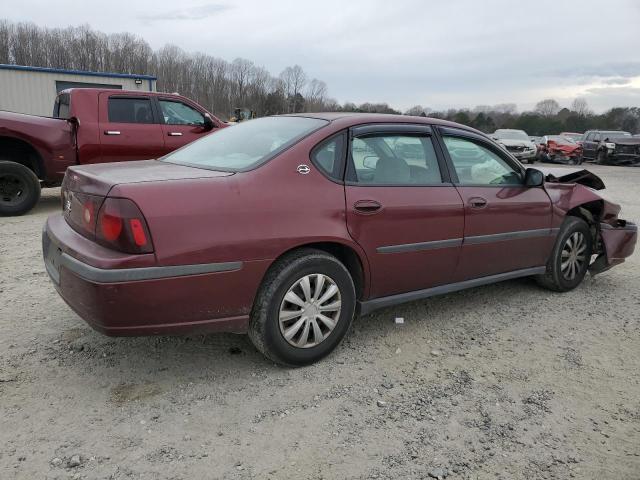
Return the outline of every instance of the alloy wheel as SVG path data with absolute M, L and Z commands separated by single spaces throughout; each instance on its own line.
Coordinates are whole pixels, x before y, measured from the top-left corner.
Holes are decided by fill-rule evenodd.
M 567 239 L 563 247 L 561 255 L 561 270 L 563 277 L 567 280 L 574 280 L 577 275 L 582 272 L 587 261 L 586 251 L 587 243 L 584 234 L 581 232 L 573 232 Z
M 305 276 L 296 281 L 287 291 L 280 306 L 279 315 L 279 321 L 280 331 L 286 341 L 291 345 L 298 348 L 308 348 L 316 346 L 326 339 L 332 332 L 340 318 L 341 306 L 341 293 L 335 281 L 330 277 L 324 274 L 314 273 Z

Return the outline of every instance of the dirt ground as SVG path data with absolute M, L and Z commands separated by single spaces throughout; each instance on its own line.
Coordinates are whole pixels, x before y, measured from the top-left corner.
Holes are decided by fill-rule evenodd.
M 357 320 L 345 343 L 327 359 L 309 368 L 291 369 L 278 368 L 258 354 L 244 336 L 220 335 L 186 337 L 108 338 L 92 330 L 67 307 L 51 286 L 41 261 L 40 234 L 45 217 L 59 210 L 59 190 L 48 190 L 36 210 L 20 218 L 0 218 L 0 479 L 44 479 L 157 479 L 269 478 L 278 479 L 391 478 L 510 479 L 640 479 L 640 252 L 624 264 L 596 278 L 588 278 L 575 292 L 554 295 L 527 279 L 478 288 L 384 310 Z M 623 204 L 623 218 L 640 221 L 640 169 L 588 166 L 608 184 L 608 196 Z M 405 318 L 403 326 L 393 323 L 396 316 Z

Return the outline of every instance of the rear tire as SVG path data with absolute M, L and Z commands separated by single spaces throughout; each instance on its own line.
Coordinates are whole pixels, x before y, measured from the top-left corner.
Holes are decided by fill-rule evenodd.
M 547 263 L 547 269 L 545 274 L 536 277 L 537 282 L 542 286 L 552 291 L 565 292 L 576 288 L 582 281 L 587 272 L 591 258 L 592 250 L 592 240 L 591 231 L 588 224 L 581 218 L 569 216 L 565 220 L 560 230 L 550 257 Z
M 40 197 L 41 189 L 39 180 L 33 171 L 25 166 L 15 162 L 0 160 L 0 216 L 16 216 L 21 215 L 31 210 L 37 203 Z
M 254 302 L 249 325 L 248 335 L 255 347 L 267 357 L 275 362 L 289 366 L 301 366 L 311 364 L 323 358 L 336 348 L 348 331 L 353 319 L 356 305 L 355 287 L 349 271 L 338 259 L 322 251 L 313 249 L 301 249 L 285 256 L 274 264 L 267 273 Z

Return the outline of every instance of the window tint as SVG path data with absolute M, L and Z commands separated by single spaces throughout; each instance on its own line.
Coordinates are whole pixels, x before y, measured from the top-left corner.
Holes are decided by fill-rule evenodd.
M 345 135 L 341 134 L 327 140 L 315 147 L 311 154 L 311 159 L 315 166 L 321 170 L 330 177 L 341 182 L 343 173 L 343 167 Z
M 108 113 L 109 121 L 115 123 L 132 123 L 147 124 L 154 123 L 151 107 L 151 102 L 149 98 L 108 98 Z
M 596 142 L 599 142 L 600 140 L 600 133 L 594 133 L 593 138 L 592 140 Z
M 482 185 L 521 184 L 521 179 L 519 173 L 497 154 L 490 150 L 470 140 L 454 137 L 444 136 L 443 139 L 461 185 Z
M 381 134 L 354 138 L 351 146 L 352 172 L 351 179 L 359 183 L 377 185 L 390 185 L 394 184 L 409 185 L 426 185 L 443 183 L 439 168 L 435 151 L 430 137 L 395 134 Z
M 232 171 L 245 170 L 253 168 L 276 155 L 314 131 L 328 124 L 328 121 L 314 118 L 300 117 L 267 117 L 240 123 L 231 127 L 221 129 L 214 134 L 206 136 L 163 157 L 162 161 L 217 170 Z
M 174 125 L 204 125 L 204 118 L 202 114 L 193 108 L 181 102 L 164 100 L 159 100 L 159 102 L 165 124 Z

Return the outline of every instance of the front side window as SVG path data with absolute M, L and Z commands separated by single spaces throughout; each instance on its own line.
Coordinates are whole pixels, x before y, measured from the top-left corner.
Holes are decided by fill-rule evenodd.
M 435 151 L 430 137 L 426 136 L 395 134 L 377 134 L 354 138 L 351 145 L 351 173 L 350 180 L 361 184 L 378 185 L 429 185 L 443 183 Z
M 520 174 L 508 163 L 497 154 L 485 147 L 470 140 L 456 137 L 444 136 L 443 139 L 461 185 L 506 185 L 521 184 Z
M 181 102 L 165 100 L 159 100 L 161 110 L 165 124 L 172 125 L 204 125 L 204 118 L 202 114 L 193 108 Z
M 108 114 L 109 122 L 114 123 L 128 123 L 149 124 L 154 123 L 152 111 L 151 102 L 149 98 L 134 98 L 112 97 L 108 99 Z
M 165 156 L 162 160 L 167 162 L 215 170 L 232 171 L 248 170 L 261 164 L 302 139 L 314 131 L 326 126 L 329 122 L 321 119 L 302 117 L 266 117 L 221 129 L 214 134 L 206 136 L 179 149 Z

